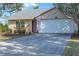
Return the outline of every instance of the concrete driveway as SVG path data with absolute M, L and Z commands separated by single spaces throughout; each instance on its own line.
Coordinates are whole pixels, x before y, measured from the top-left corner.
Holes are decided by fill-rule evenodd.
M 0 55 L 9 56 L 35 56 L 33 55 L 38 56 L 58 56 L 63 55 L 64 49 L 64 48 L 67 44 L 67 40 L 72 36 L 69 34 L 60 34 L 62 35 L 58 34 L 33 34 L 35 35 L 21 37 L 21 38 L 11 40 L 5 41 L 1 41 L 0 44 Z

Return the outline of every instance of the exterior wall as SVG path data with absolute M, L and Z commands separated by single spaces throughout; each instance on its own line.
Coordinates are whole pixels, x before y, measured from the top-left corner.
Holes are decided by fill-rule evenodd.
M 8 24 L 9 29 L 13 30 L 12 31 L 13 34 L 16 26 L 16 20 L 9 20 L 8 22 L 9 26 Z M 25 25 L 26 27 L 28 23 L 30 26 L 30 32 L 32 32 L 32 20 L 24 20 Z
M 37 17 L 37 19 L 67 19 L 67 17 L 61 12 L 56 8 L 54 9 L 53 9 Z
M 11 28 L 12 32 L 13 34 L 15 29 L 14 27 L 16 27 L 16 21 L 8 21 L 8 26 L 10 30 Z
M 32 20 L 24 20 L 25 24 L 25 28 L 29 23 L 30 27 L 30 32 L 32 32 Z

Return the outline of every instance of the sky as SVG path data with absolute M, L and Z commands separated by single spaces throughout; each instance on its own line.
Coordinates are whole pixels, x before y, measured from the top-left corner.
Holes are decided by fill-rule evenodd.
M 24 4 L 25 6 L 25 8 L 30 9 L 31 7 L 31 9 L 36 6 L 39 6 L 40 9 L 43 9 L 55 7 L 53 5 L 53 3 L 27 3 L 29 4 Z
M 22 9 L 35 9 L 32 7 L 39 6 L 40 9 L 45 9 L 49 8 L 49 9 L 54 7 L 53 3 L 28 3 L 24 4 L 24 5 Z M 4 19 L 0 18 L 0 22 L 2 23 L 6 23 L 7 22 L 6 19 Z M 5 11 L 4 15 L 9 16 L 10 16 L 10 14 L 6 12 Z

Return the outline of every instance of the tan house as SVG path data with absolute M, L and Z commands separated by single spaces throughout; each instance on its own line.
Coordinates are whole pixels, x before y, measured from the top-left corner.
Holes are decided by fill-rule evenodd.
M 21 29 L 25 29 L 27 33 L 28 32 L 30 32 L 28 31 L 33 32 L 34 31 L 34 27 L 36 27 L 36 25 L 34 24 L 36 20 L 35 17 L 36 17 L 41 14 L 47 11 L 48 10 L 50 9 L 37 9 L 33 10 L 23 10 L 13 14 L 13 15 L 8 18 L 8 23 L 9 27 L 8 25 L 9 29 L 13 30 L 12 31 L 13 34 L 15 30 Z
M 53 9 L 42 9 L 28 10 L 23 10 L 13 14 L 13 15 L 8 18 L 8 22 L 9 26 L 8 26 L 12 31 L 13 34 L 15 30 L 24 29 L 25 29 L 25 32 L 32 32 L 47 33 L 72 33 L 78 30 L 77 28 L 77 24 L 71 19 L 65 15 L 56 8 L 51 8 Z

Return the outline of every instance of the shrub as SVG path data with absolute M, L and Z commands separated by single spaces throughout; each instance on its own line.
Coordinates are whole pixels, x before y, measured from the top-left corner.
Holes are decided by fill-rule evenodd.
M 25 30 L 18 30 L 17 32 L 20 34 L 25 34 Z

